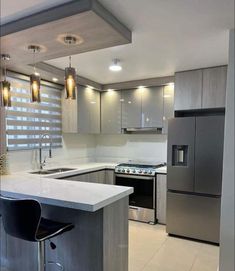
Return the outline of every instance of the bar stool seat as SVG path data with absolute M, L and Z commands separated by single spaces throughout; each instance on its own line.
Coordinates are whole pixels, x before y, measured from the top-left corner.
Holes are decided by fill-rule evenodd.
M 2 217 L 3 226 L 6 233 L 14 237 L 24 240 L 33 242 L 37 242 L 38 246 L 38 271 L 45 271 L 46 262 L 45 261 L 45 241 L 51 238 L 55 237 L 73 229 L 74 225 L 71 223 L 64 223 L 51 220 L 41 217 L 42 209 L 40 204 L 38 201 L 31 199 L 16 199 L 0 196 L 0 210 Z M 57 262 L 48 261 L 48 264 L 54 264 L 62 270 L 64 270 L 63 266 Z M 56 248 L 55 244 L 50 241 L 52 250 Z M 22 266 L 22 270 L 24 269 Z
M 36 234 L 36 238 L 38 241 L 42 241 L 46 240 L 50 238 L 56 237 L 58 235 L 63 234 L 63 233 L 71 230 L 74 228 L 73 224 L 69 223 L 65 223 L 57 222 L 50 220 L 46 219 L 42 217 L 37 231 Z

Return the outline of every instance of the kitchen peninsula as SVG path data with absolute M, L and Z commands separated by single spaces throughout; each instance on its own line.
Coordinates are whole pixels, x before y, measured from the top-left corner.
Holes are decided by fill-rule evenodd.
M 115 186 L 111 185 L 92 183 L 79 182 L 59 179 L 54 179 L 61 176 L 61 173 L 48 176 L 37 175 L 26 173 L 19 173 L 1 177 L 1 195 L 16 198 L 32 198 L 38 200 L 42 205 L 42 216 L 56 221 L 73 223 L 75 226 L 73 230 L 55 238 L 52 240 L 57 246 L 56 250 L 52 250 L 47 241 L 46 248 L 47 261 L 54 261 L 59 262 L 64 266 L 65 270 L 74 271 L 80 270 L 87 271 L 128 271 L 128 196 L 133 192 L 133 188 Z M 24 271 L 29 271 L 36 270 L 37 262 L 37 245 L 30 242 L 20 240 L 10 236 L 6 236 L 2 226 L 1 228 L 2 250 L 2 262 L 9 270 L 20 271 L 24 265 Z M 104 166 L 98 165 L 98 169 L 107 168 Z M 76 169 L 72 172 L 82 172 Z

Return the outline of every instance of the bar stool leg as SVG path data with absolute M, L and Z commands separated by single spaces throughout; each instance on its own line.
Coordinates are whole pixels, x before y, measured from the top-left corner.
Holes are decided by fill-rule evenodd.
M 38 243 L 38 271 L 45 271 L 45 241 L 41 241 L 39 242 Z

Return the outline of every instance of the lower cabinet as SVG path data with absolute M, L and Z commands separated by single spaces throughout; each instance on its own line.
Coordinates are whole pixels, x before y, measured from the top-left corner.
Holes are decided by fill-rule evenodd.
M 114 184 L 114 170 L 110 170 L 106 169 L 108 170 L 103 170 L 97 171 L 71 176 L 65 177 L 61 179 L 68 180 L 84 182 L 98 183 L 107 184 Z
M 157 215 L 158 223 L 162 224 L 166 224 L 166 208 L 167 190 L 167 176 L 162 174 L 157 174 Z
M 109 184 L 113 185 L 115 184 L 114 179 L 114 170 L 108 169 L 106 170 L 105 171 L 105 184 Z

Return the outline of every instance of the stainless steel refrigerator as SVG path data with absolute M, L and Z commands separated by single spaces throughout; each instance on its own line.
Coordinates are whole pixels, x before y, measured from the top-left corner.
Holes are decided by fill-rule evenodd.
M 222 182 L 223 147 L 224 129 L 224 115 L 217 116 L 204 116 L 176 118 L 169 120 L 168 139 L 167 178 L 167 224 L 166 231 L 170 234 L 197 239 L 210 242 L 219 243 L 220 219 L 221 192 Z

